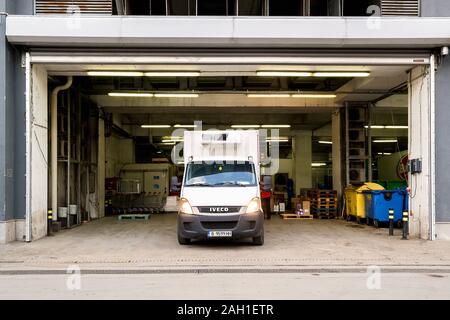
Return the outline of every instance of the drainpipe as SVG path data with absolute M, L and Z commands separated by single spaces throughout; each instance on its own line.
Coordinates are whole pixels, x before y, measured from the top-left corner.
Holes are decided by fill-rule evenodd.
M 73 77 L 71 75 L 67 80 L 66 84 L 57 87 L 52 91 L 51 98 L 51 170 L 52 188 L 51 193 L 53 216 L 53 221 L 57 221 L 57 190 L 58 192 L 57 184 L 58 180 L 57 173 L 58 164 L 57 153 L 57 147 L 58 143 L 57 134 L 57 114 L 58 96 L 58 92 L 66 90 L 71 87 L 73 81 Z

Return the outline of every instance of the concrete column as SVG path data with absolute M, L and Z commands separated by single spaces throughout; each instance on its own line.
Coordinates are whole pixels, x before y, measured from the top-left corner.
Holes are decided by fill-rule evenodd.
M 342 193 L 343 187 L 343 180 L 344 176 L 343 174 L 343 170 L 345 166 L 345 161 L 342 150 L 344 144 L 342 132 L 343 128 L 342 123 L 342 113 L 340 109 L 337 109 L 332 115 L 332 143 L 333 141 L 332 150 L 332 163 L 333 185 L 333 189 L 338 191 L 338 197 L 340 197 Z
M 99 117 L 98 128 L 98 152 L 97 156 L 98 168 L 97 180 L 98 190 L 98 199 L 99 209 L 98 214 L 99 218 L 105 217 L 105 177 L 106 171 L 105 158 L 106 154 L 105 143 L 105 124 L 103 119 Z
M 411 189 L 410 206 L 410 236 L 414 238 L 430 239 L 431 221 L 432 216 L 431 187 L 431 141 L 430 116 L 432 109 L 430 103 L 430 85 L 431 83 L 429 67 L 421 66 L 413 69 L 410 74 L 409 79 L 409 111 L 410 109 L 409 122 L 410 133 L 409 142 L 409 159 L 422 159 L 422 172 L 418 174 L 410 175 L 409 180 L 409 184 Z
M 312 169 L 311 165 L 312 161 L 312 131 L 297 131 L 293 140 L 293 153 L 294 161 L 295 183 L 295 192 L 298 194 L 301 188 L 312 188 Z

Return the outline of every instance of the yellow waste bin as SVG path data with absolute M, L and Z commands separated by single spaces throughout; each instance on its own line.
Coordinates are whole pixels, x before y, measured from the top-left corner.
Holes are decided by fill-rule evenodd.
M 350 186 L 345 189 L 345 193 L 346 209 L 347 217 L 355 217 L 359 221 L 366 218 L 365 207 L 365 203 L 363 191 L 368 190 L 384 190 L 384 187 L 375 183 L 371 183 L 367 182 L 360 186 Z

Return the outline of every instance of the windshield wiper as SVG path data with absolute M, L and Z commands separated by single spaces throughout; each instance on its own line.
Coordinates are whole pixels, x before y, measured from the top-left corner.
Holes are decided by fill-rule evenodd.
M 219 186 L 230 185 L 234 185 L 246 187 L 247 185 L 247 184 L 239 182 L 235 181 L 237 182 L 223 182 L 214 184 L 214 186 Z
M 191 183 L 193 184 L 189 184 L 185 185 L 185 187 L 196 186 L 204 187 L 208 187 L 215 186 L 210 184 L 204 183 Z

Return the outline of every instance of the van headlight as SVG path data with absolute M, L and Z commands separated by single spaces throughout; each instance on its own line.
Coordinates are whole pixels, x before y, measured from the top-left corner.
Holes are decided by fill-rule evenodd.
M 246 211 L 246 213 L 251 213 L 260 212 L 262 211 L 261 202 L 260 198 L 256 197 L 252 199 L 248 205 Z
M 188 214 L 193 214 L 193 211 L 191 206 L 189 202 L 186 198 L 181 198 L 180 201 L 180 206 L 179 213 Z

